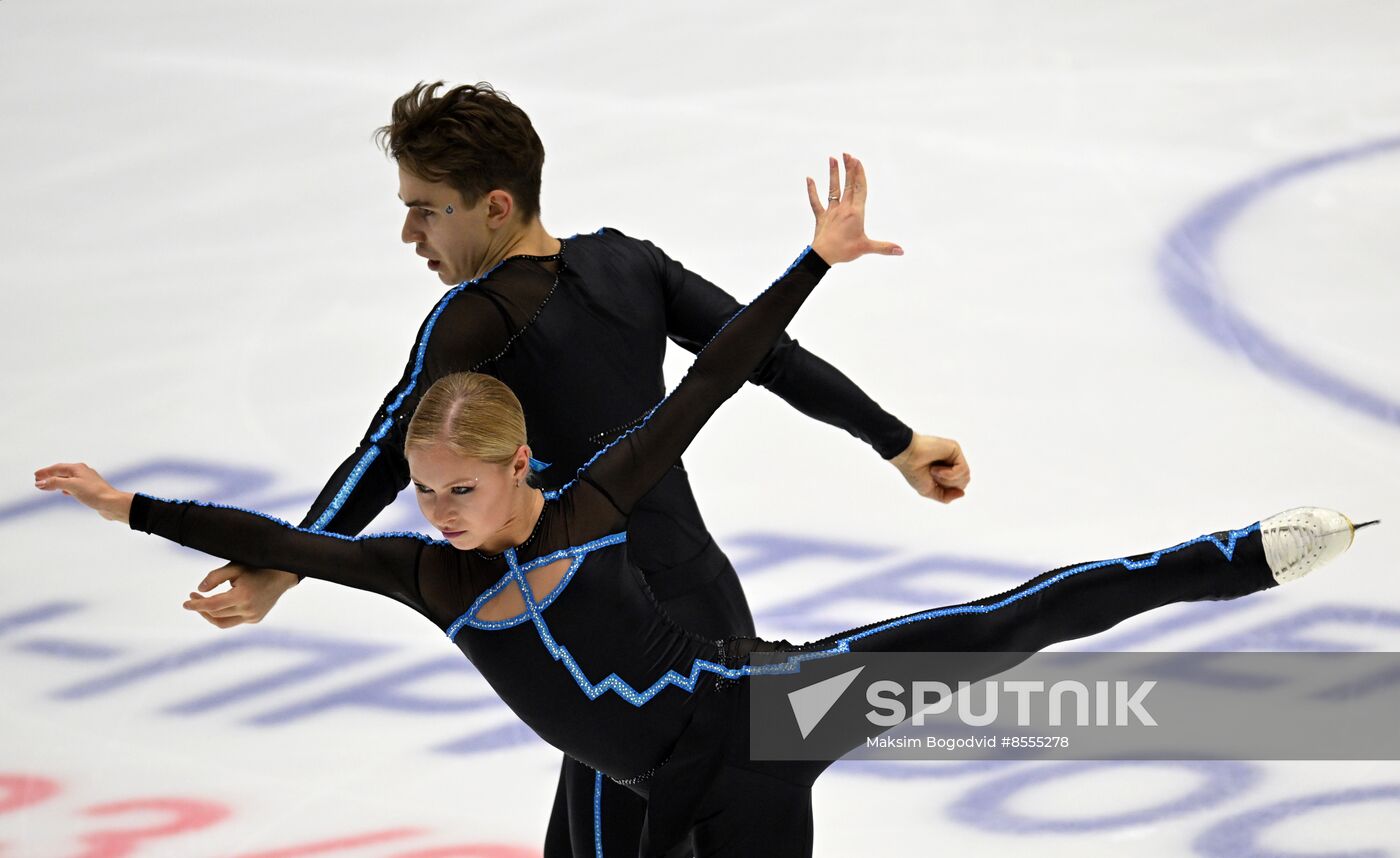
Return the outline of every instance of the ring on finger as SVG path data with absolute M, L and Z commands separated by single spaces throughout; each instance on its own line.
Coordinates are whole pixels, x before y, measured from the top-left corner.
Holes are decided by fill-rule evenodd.
M 827 197 L 829 202 L 834 202 L 840 199 L 840 194 L 831 194 Z

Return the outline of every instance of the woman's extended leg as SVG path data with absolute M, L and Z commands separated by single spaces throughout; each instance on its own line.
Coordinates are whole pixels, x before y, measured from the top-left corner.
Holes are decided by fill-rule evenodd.
M 1258 523 L 1243 529 L 1206 535 L 1156 552 L 1062 567 L 1041 575 L 1009 591 L 972 602 L 919 612 L 835 635 L 802 649 L 836 647 L 853 652 L 1036 652 L 1053 644 L 1101 633 L 1127 618 L 1176 602 L 1238 598 L 1277 585 L 1264 555 Z
M 1061 567 L 996 596 L 908 615 L 850 630 L 799 647 L 753 639 L 732 640 L 726 663 L 736 670 L 753 653 L 769 653 L 760 663 L 771 666 L 776 655 L 807 659 L 850 652 L 950 652 L 1006 654 L 1005 658 L 970 657 L 956 680 L 974 681 L 1012 667 L 1026 655 L 1056 643 L 1099 633 L 1130 617 L 1175 602 L 1236 598 L 1295 579 L 1348 548 L 1355 528 L 1343 515 L 1321 510 L 1293 510 L 1237 530 L 1206 535 L 1151 553 Z M 728 759 L 706 793 L 690 833 L 698 857 L 759 854 L 805 856 L 811 853 L 810 787 L 829 762 L 752 760 L 748 749 L 749 682 L 741 683 Z
M 1348 549 L 1357 526 L 1339 512 L 1314 508 L 1300 508 L 1275 515 L 1242 529 L 1208 534 L 1152 553 L 1074 565 L 1048 572 L 1010 591 L 978 601 L 925 611 L 833 635 L 801 649 L 835 648 L 853 652 L 1035 652 L 1053 644 L 1097 634 L 1131 617 L 1171 603 L 1238 598 L 1298 578 Z
M 1066 566 L 1044 574 L 1004 593 L 967 603 L 923 611 L 853 629 L 798 647 L 759 641 L 750 644 L 755 652 L 791 653 L 804 661 L 825 654 L 872 652 L 939 652 L 990 654 L 969 656 L 949 685 L 983 679 L 1013 667 L 1029 655 L 1054 644 L 1099 633 L 1128 618 L 1172 603 L 1237 598 L 1293 580 L 1341 553 L 1350 545 L 1355 526 L 1343 515 L 1326 510 L 1302 509 L 1283 513 L 1241 529 L 1209 534 L 1152 553 Z M 813 781 L 829 763 L 785 765 Z

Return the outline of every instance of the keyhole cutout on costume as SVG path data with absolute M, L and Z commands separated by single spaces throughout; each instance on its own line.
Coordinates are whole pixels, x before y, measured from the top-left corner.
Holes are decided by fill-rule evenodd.
M 516 618 L 525 612 L 526 607 L 523 595 L 517 582 L 512 581 L 495 596 L 486 602 L 477 613 L 477 619 L 486 622 L 497 622 Z M 572 562 L 572 558 L 565 558 L 524 573 L 537 602 L 547 597 L 565 576 Z

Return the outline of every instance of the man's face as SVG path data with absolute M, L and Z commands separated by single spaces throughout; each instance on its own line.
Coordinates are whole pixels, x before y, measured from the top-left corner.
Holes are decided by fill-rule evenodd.
M 475 207 L 467 208 L 459 191 L 444 183 L 426 181 L 399 166 L 399 196 L 408 208 L 401 236 L 405 243 L 413 244 L 418 255 L 428 260 L 427 265 L 446 285 L 455 285 L 478 275 L 491 239 L 491 230 L 487 227 L 488 197 L 484 194 Z

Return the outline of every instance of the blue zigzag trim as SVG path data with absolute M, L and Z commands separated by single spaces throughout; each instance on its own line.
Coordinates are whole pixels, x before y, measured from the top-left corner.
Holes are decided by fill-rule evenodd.
M 371 539 L 394 538 L 414 538 L 427 544 L 436 545 L 450 545 L 447 540 L 435 540 L 425 534 L 414 532 L 384 532 L 351 536 L 296 526 L 282 519 L 260 511 L 227 504 L 197 500 L 163 498 L 143 493 L 137 493 L 151 500 L 174 504 L 188 504 L 196 506 L 239 511 L 271 521 L 292 531 L 353 542 Z
M 986 605 L 967 605 L 936 609 L 903 617 L 839 639 L 831 649 L 793 654 L 782 662 L 760 666 L 745 665 L 732 669 L 704 659 L 695 659 L 687 676 L 670 670 L 645 690 L 639 691 L 613 673 L 595 684 L 588 679 L 567 648 L 555 641 L 539 610 L 535 607 L 528 583 L 516 565 L 513 551 L 507 551 L 507 560 L 526 597 L 527 610 L 547 651 L 568 670 L 586 696 L 593 701 L 610 690 L 639 708 L 668 686 L 674 686 L 692 694 L 702 673 L 712 673 L 729 680 L 755 675 L 789 674 L 799 672 L 801 662 L 848 653 L 852 642 L 898 626 L 954 615 L 991 613 L 1083 572 L 1119 564 L 1126 570 L 1136 570 L 1155 566 L 1162 557 L 1193 545 L 1209 542 L 1215 545 L 1228 560 L 1232 560 L 1238 540 L 1258 530 L 1261 525 L 1257 522 L 1246 528 L 1229 532 L 1228 542 L 1222 542 L 1213 535 L 1205 535 L 1156 552 L 1143 560 L 1133 561 L 1122 558 L 1093 562 L 1069 568 L 1037 584 L 1015 592 L 1000 601 Z
M 453 298 L 465 289 L 486 279 L 504 264 L 504 260 L 479 277 L 459 284 L 444 295 L 431 313 L 417 344 L 414 368 L 407 383 L 394 400 L 385 410 L 386 418 L 370 437 L 371 443 L 375 445 L 387 435 L 394 422 L 393 416 L 402 406 L 406 398 L 416 387 L 418 378 L 421 373 L 429 339 L 438 318 Z M 326 509 L 310 527 L 315 531 L 321 531 L 341 509 L 370 465 L 377 457 L 379 453 L 377 446 L 371 446 L 353 469 Z
M 1258 530 L 1261 524 L 1257 522 L 1245 528 L 1230 531 L 1228 542 L 1223 543 L 1212 533 L 1155 552 L 1142 560 L 1132 561 L 1122 558 L 1093 562 L 1069 568 L 1037 584 L 1015 592 L 1000 601 L 986 605 L 967 605 L 936 609 L 896 619 L 837 640 L 836 646 L 828 650 L 797 654 L 780 663 L 755 667 L 743 666 L 740 670 L 743 675 L 798 672 L 801 661 L 832 656 L 849 652 L 851 642 L 903 625 L 947 616 L 991 613 L 1039 592 L 1077 574 L 1114 565 L 1120 565 L 1127 570 L 1137 570 L 1155 566 L 1163 556 L 1205 542 L 1213 544 L 1228 560 L 1232 560 L 1238 540 Z
M 746 305 L 738 310 L 716 330 L 714 334 L 696 354 L 695 359 L 676 389 L 688 378 L 696 363 L 715 340 L 732 322 L 795 269 L 812 250 L 808 245 L 797 257 L 782 274 L 777 278 L 761 293 Z M 582 474 L 610 449 L 637 431 L 643 428 L 660 407 L 666 403 L 674 394 L 674 390 L 651 408 L 640 422 L 598 451 L 576 471 L 575 477 L 558 489 L 560 493 L 567 491 L 578 481 Z

